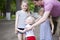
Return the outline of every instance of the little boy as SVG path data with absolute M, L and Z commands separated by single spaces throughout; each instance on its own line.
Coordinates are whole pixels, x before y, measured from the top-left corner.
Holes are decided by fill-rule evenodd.
M 32 28 L 31 30 L 27 31 L 26 34 L 26 40 L 36 40 L 33 30 Z M 35 21 L 35 18 L 31 16 L 30 16 L 25 20 L 26 26 L 26 27 L 30 27 Z

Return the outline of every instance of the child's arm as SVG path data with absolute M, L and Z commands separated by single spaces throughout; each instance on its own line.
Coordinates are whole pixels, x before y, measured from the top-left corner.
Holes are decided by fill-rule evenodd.
M 22 33 L 27 32 L 27 30 L 26 32 L 27 28 L 28 28 L 32 25 L 27 24 L 25 27 L 25 28 L 22 32 Z
M 15 33 L 17 33 L 17 29 L 18 19 L 18 12 L 16 12 L 16 16 L 15 23 Z
M 52 20 L 52 16 L 50 16 L 50 21 L 52 29 L 51 33 L 52 32 L 53 34 L 54 30 L 54 25 Z

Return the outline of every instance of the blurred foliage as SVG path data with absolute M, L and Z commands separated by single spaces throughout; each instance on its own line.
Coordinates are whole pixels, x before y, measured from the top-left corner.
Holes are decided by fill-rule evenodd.
M 0 11 L 3 11 L 1 12 L 5 11 L 6 4 L 6 0 L 0 0 Z M 11 0 L 10 7 L 12 8 L 9 10 L 13 11 L 16 11 L 16 0 Z
M 11 3 L 11 11 L 14 12 L 16 11 L 16 0 L 12 0 Z
M 29 10 L 34 12 L 35 5 L 34 4 L 32 0 L 28 0 L 28 4 Z
M 15 15 L 12 15 L 11 18 L 12 20 L 15 19 Z
M 0 16 L 0 19 L 4 19 L 6 17 Z
M 6 11 L 6 4 L 7 0 L 0 0 L 0 19 L 4 19 L 5 16 L 4 15 Z M 10 0 L 10 8 L 11 6 L 10 10 L 12 13 L 13 14 L 16 10 L 16 0 Z M 11 18 L 15 18 L 13 15 Z M 3 12 L 3 17 L 2 15 Z
M 2 11 L 2 13 L 5 9 L 6 4 L 6 0 L 0 0 L 0 11 Z M 28 0 L 28 4 L 29 8 L 30 11 L 34 11 L 35 6 L 34 5 L 33 0 Z M 16 11 L 16 0 L 11 0 L 11 5 L 10 3 L 11 9 L 10 10 L 12 11 Z M 59 0 L 59 1 L 60 1 L 60 0 Z
M 0 0 L 0 11 L 4 11 L 5 9 L 6 0 Z

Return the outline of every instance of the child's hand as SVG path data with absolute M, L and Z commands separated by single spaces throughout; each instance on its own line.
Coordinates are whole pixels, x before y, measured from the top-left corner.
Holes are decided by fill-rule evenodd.
M 52 25 L 52 30 L 51 31 L 53 35 L 54 32 L 54 25 Z
M 54 33 L 53 29 L 52 32 L 51 30 L 52 34 Z
M 22 34 L 23 30 L 21 30 L 17 29 L 17 31 L 21 32 Z
M 23 33 L 27 32 L 26 31 L 25 28 L 22 32 Z
M 15 32 L 16 35 L 18 31 L 16 27 Z
M 24 33 L 26 31 L 22 30 L 19 30 L 19 32 Z

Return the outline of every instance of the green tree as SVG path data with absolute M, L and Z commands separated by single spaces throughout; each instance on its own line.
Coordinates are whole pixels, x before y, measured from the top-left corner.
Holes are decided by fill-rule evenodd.
M 2 11 L 6 8 L 5 7 L 6 0 L 0 0 L 0 11 Z
M 5 8 L 6 0 L 0 0 L 0 15 L 5 12 Z
M 11 13 L 12 11 L 13 15 L 16 10 L 16 0 L 12 0 L 11 3 L 10 7 L 11 5 Z
M 10 10 L 10 6 L 11 0 L 6 0 L 6 19 L 9 20 L 10 20 L 10 15 L 11 17 L 10 13 L 11 14 Z
M 28 0 L 28 2 L 29 10 L 34 12 L 35 5 L 34 4 L 32 0 Z
M 17 11 L 21 9 L 20 5 L 21 5 L 22 0 L 16 0 L 16 9 Z

